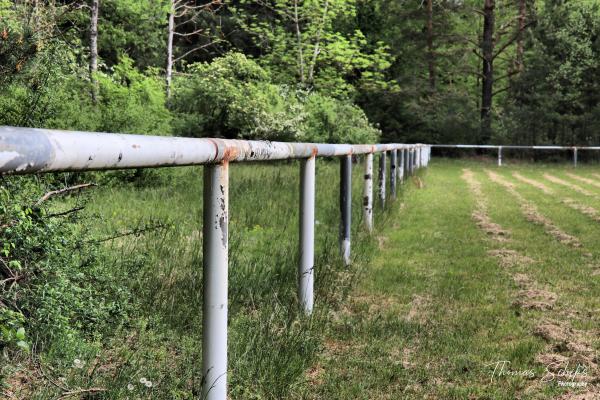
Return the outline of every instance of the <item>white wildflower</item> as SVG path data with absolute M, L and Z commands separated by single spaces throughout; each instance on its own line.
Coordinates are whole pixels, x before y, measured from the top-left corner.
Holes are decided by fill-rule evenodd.
M 130 384 L 127 385 L 127 390 L 132 391 L 134 390 L 134 385 L 130 383 Z

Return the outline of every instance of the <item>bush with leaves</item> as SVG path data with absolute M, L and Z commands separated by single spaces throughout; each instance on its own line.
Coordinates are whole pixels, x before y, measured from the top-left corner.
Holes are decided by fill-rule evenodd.
M 303 118 L 302 110 L 293 92 L 271 83 L 269 74 L 256 63 L 241 54 L 233 53 L 209 63 L 201 63 L 193 64 L 188 67 L 188 75 L 177 79 L 175 93 L 172 104 L 177 116 L 174 121 L 174 131 L 185 136 L 211 136 L 233 138 L 293 139 L 302 128 Z
M 181 135 L 198 137 L 211 136 L 230 138 L 247 138 L 292 141 L 371 142 L 378 140 L 379 132 L 371 126 L 362 110 L 348 102 L 336 99 L 317 93 L 311 93 L 288 86 L 272 84 L 269 73 L 253 61 L 238 53 L 232 53 L 209 63 L 192 64 L 188 69 L 188 75 L 177 79 L 175 94 L 171 105 L 177 116 L 174 120 L 174 132 Z
M 84 206 L 80 201 L 69 209 L 51 207 L 52 197 L 40 203 L 41 188 L 58 180 L 49 178 L 5 178 L 0 187 L 0 241 L 2 245 L 0 257 L 0 348 L 15 345 L 25 348 L 27 341 L 35 342 L 39 349 L 55 343 L 69 344 L 70 349 L 76 349 L 84 343 L 86 338 L 102 338 L 102 333 L 126 316 L 129 302 L 129 293 L 124 284 L 125 276 L 119 276 L 111 264 L 106 262 L 102 249 L 86 228 L 94 221 L 90 218 L 83 222 L 79 209 Z M 30 332 L 26 340 L 25 331 Z
M 297 136 L 297 140 L 312 142 L 345 143 L 374 143 L 379 141 L 380 131 L 371 125 L 363 111 L 357 106 L 348 101 L 338 100 L 331 97 L 316 93 L 307 96 L 303 102 L 306 116 L 305 126 L 303 132 Z

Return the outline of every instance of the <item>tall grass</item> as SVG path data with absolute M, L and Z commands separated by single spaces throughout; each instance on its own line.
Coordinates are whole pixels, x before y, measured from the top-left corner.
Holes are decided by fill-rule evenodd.
M 360 272 L 375 252 L 376 240 L 363 232 L 361 217 L 363 164 L 355 164 L 353 171 L 353 265 L 349 268 L 343 267 L 338 247 L 339 213 L 339 167 L 336 161 L 318 160 L 317 179 L 315 266 L 316 309 L 313 317 L 305 317 L 300 311 L 296 296 L 296 270 L 298 247 L 299 162 L 233 165 L 230 169 L 229 356 L 229 380 L 231 399 L 277 399 L 301 396 L 306 387 L 306 373 L 319 350 L 333 310 L 338 307 Z M 101 217 L 103 223 L 95 227 L 99 238 L 115 236 L 115 232 L 127 232 L 136 227 L 151 226 L 160 223 L 164 227 L 105 241 L 115 268 L 127 269 L 129 278 L 125 284 L 134 292 L 136 315 L 120 327 L 116 327 L 113 339 L 103 345 L 104 350 L 93 356 L 98 368 L 87 378 L 77 378 L 81 384 L 106 387 L 105 398 L 123 398 L 130 396 L 158 399 L 189 399 L 199 396 L 201 385 L 202 289 L 202 167 L 191 167 L 162 171 L 159 184 L 142 187 L 132 185 L 100 188 L 88 206 L 88 211 Z M 142 377 L 152 381 L 154 386 L 150 389 L 138 383 Z M 384 224 L 384 217 L 379 210 L 376 225 Z

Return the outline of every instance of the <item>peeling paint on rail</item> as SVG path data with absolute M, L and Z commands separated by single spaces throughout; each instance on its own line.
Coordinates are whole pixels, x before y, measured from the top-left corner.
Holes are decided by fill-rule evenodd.
M 383 152 L 399 149 L 428 147 L 424 145 L 386 144 L 365 145 L 277 142 L 249 140 L 235 140 L 212 138 L 191 138 L 66 131 L 42 129 L 7 127 L 0 127 L 0 174 L 26 174 L 40 172 L 98 170 L 216 164 L 225 161 L 236 162 L 293 159 L 305 159 L 312 156 L 323 157 L 332 157 Z

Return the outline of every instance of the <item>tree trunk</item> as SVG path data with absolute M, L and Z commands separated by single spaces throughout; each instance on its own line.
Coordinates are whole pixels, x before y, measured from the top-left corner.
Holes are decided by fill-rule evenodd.
M 428 59 L 429 83 L 431 91 L 435 91 L 436 82 L 435 73 L 435 58 L 433 46 L 433 0 L 427 0 L 427 37 Z
M 166 96 L 168 100 L 171 95 L 172 76 L 173 66 L 173 44 L 175 25 L 175 4 L 176 0 L 171 0 L 171 8 L 168 17 L 168 30 L 167 51 L 166 74 Z
M 98 39 L 98 24 L 100 0 L 91 0 L 90 34 L 90 62 L 89 66 L 90 78 L 92 85 L 91 93 L 93 102 L 96 103 L 97 101 L 98 84 L 96 76 L 98 68 L 98 47 L 97 43 Z
M 516 70 L 522 73 L 523 69 L 523 58 L 524 52 L 523 33 L 525 29 L 526 21 L 526 0 L 519 0 L 519 5 L 518 28 L 517 38 L 516 59 Z
M 303 47 L 302 36 L 300 28 L 300 22 L 298 8 L 298 0 L 294 0 L 294 23 L 296 35 L 297 43 L 298 60 L 299 78 L 302 85 L 305 81 L 305 67 L 304 62 Z
M 308 80 L 309 84 L 312 85 L 314 84 L 314 74 L 316 66 L 318 56 L 320 52 L 320 45 L 322 32 L 324 27 L 326 23 L 329 6 L 329 0 L 325 0 L 323 14 L 322 18 L 321 23 L 317 32 L 315 40 L 315 45 L 314 49 L 311 63 L 309 67 Z
M 495 9 L 495 0 L 484 0 L 484 11 L 483 36 L 481 44 L 482 56 L 482 87 L 481 110 L 481 134 L 480 139 L 481 143 L 488 143 L 492 135 L 492 115 L 491 117 L 494 76 L 493 64 L 494 54 L 494 43 L 495 17 L 494 13 Z

